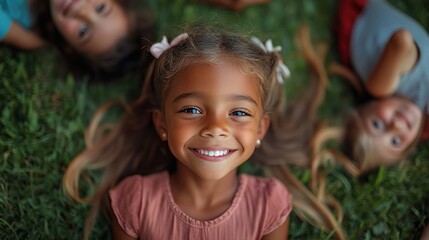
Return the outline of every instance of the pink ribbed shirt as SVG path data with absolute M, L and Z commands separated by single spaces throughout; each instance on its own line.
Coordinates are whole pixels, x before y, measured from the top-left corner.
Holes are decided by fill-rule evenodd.
M 113 211 L 121 228 L 129 235 L 137 239 L 157 240 L 162 239 L 196 239 L 200 240 L 209 239 L 225 239 L 238 240 L 243 239 L 247 240 L 258 239 L 274 230 L 284 222 L 292 209 L 292 198 L 284 185 L 274 178 L 262 178 L 243 174 L 239 174 L 239 184 L 231 205 L 225 212 L 215 219 L 204 221 L 194 219 L 182 211 L 173 198 L 170 186 L 169 175 L 166 171 L 143 177 L 139 175 L 132 176 L 125 179 L 109 192 Z

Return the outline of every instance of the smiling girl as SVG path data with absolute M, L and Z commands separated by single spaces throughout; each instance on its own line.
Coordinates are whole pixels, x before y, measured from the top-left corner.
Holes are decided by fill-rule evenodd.
M 353 73 L 348 73 L 349 78 L 360 91 L 365 93 L 365 102 L 359 105 L 356 112 L 346 122 L 345 147 L 346 154 L 355 161 L 361 173 L 375 168 L 382 165 L 389 166 L 404 158 L 420 138 L 420 134 L 427 139 L 429 131 L 429 99 L 428 95 L 429 83 L 429 34 L 418 22 L 403 13 L 384 0 L 343 0 L 339 2 L 337 28 L 339 52 L 342 62 L 355 72 L 357 77 L 353 77 Z M 422 130 L 425 124 L 427 130 Z
M 0 38 L 1 42 L 21 49 L 30 50 L 42 47 L 48 44 L 55 46 L 62 54 L 69 67 L 76 73 L 88 73 L 97 78 L 114 77 L 121 75 L 137 65 L 141 56 L 141 49 L 144 43 L 142 39 L 151 39 L 153 34 L 152 24 L 143 12 L 131 11 L 129 1 L 121 0 L 3 0 L 0 3 Z
M 87 231 L 100 206 L 109 210 L 115 239 L 171 239 L 173 235 L 177 239 L 286 239 L 288 229 L 288 217 L 292 207 L 291 195 L 277 179 L 258 177 L 237 173 L 237 168 L 253 156 L 261 161 L 265 154 L 253 155 L 263 143 L 272 118 L 281 119 L 284 94 L 278 79 L 277 68 L 282 61 L 278 53 L 267 52 L 249 40 L 242 37 L 199 27 L 195 27 L 177 37 L 169 45 L 166 40 L 152 47 L 151 51 L 157 59 L 152 64 L 140 98 L 127 108 L 127 113 L 107 134 L 104 129 L 100 139 L 92 130 L 88 138 L 90 146 L 72 161 L 64 175 L 64 186 L 67 193 L 79 202 L 93 202 L 93 210 L 88 219 Z M 93 195 L 83 198 L 79 196 L 79 179 L 86 169 L 100 169 L 104 174 Z M 97 120 L 90 126 L 95 130 Z

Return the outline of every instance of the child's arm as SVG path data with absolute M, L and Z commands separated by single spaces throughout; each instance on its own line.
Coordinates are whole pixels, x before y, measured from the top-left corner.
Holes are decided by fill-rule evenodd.
M 8 32 L 3 39 L 2 42 L 15 47 L 26 50 L 31 50 L 39 48 L 45 46 L 45 42 L 35 33 L 31 31 L 29 31 L 25 29 L 18 24 L 14 22 L 12 22 L 11 26 Z
M 270 233 L 262 237 L 264 238 L 261 239 L 266 240 L 279 240 L 277 239 L 287 240 L 288 238 L 289 221 L 289 217 L 287 217 L 287 218 L 283 224 L 281 225 L 276 229 Z
M 113 217 L 111 226 L 112 228 L 112 235 L 114 240 L 134 240 L 134 238 L 130 236 L 121 228 L 116 219 L 116 217 Z
M 369 76 L 365 84 L 367 91 L 372 95 L 376 97 L 380 97 L 392 95 L 396 90 L 401 76 L 411 70 L 415 64 L 418 58 L 418 49 L 414 42 L 412 35 L 406 30 L 400 29 L 393 34 L 386 46 L 377 65 L 373 71 Z
M 425 240 L 429 239 L 429 224 L 428 224 L 423 231 L 422 236 L 421 234 L 420 240 Z

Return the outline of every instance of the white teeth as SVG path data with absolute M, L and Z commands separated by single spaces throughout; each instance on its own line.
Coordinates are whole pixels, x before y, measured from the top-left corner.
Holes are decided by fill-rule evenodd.
M 226 150 L 221 150 L 211 151 L 199 149 L 196 149 L 197 152 L 203 155 L 210 156 L 216 156 L 216 157 L 225 155 L 230 151 Z

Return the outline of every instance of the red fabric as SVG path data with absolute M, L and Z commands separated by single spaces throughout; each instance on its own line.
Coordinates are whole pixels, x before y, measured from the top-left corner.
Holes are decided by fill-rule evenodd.
M 367 0 L 340 0 L 337 11 L 337 16 L 335 25 L 334 30 L 337 36 L 337 41 L 341 61 L 345 65 L 351 67 L 350 52 L 350 46 L 352 31 L 354 24 L 356 20 L 364 9 L 367 3 Z

